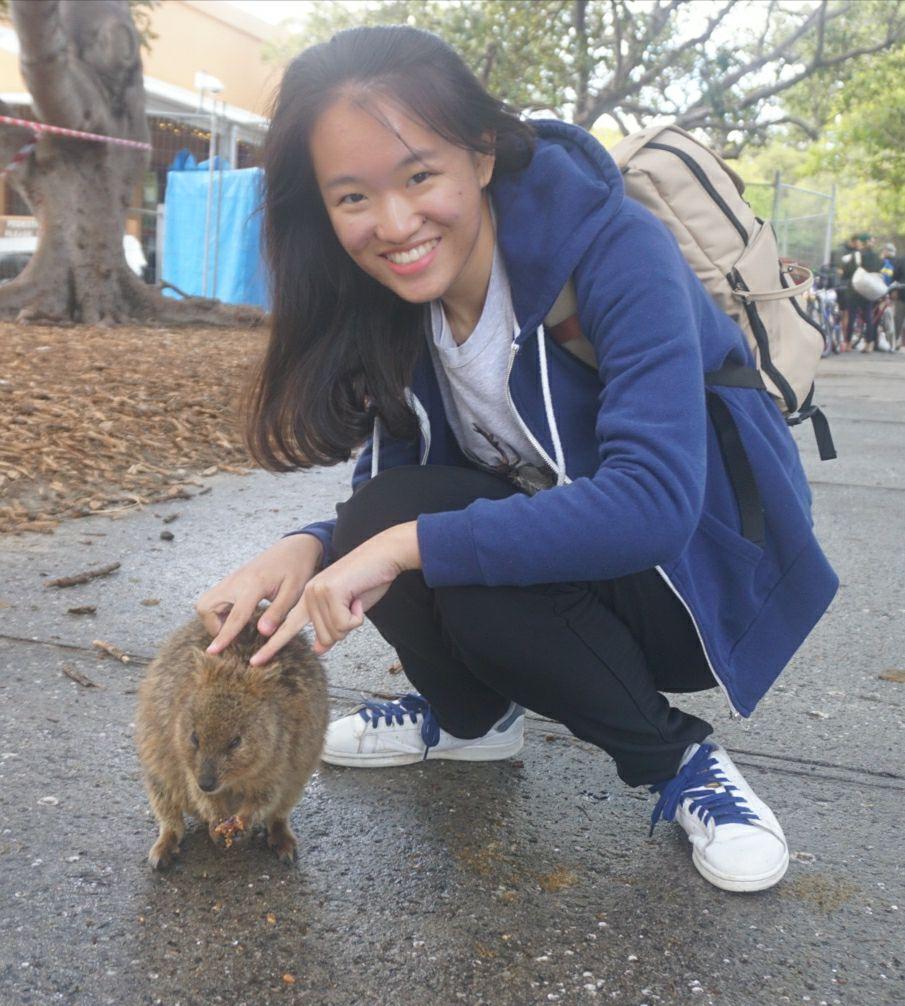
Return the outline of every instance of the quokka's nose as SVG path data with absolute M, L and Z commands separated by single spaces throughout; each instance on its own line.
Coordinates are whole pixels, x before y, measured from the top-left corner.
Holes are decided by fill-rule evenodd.
M 207 776 L 199 778 L 198 783 L 200 789 L 205 792 L 213 792 L 217 787 L 217 782 L 216 778 Z

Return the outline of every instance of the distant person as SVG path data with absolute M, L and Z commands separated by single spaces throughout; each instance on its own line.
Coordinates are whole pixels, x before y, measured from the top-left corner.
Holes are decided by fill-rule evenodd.
M 873 315 L 873 303 L 859 293 L 851 284 L 851 278 L 860 266 L 869 272 L 878 272 L 880 267 L 880 259 L 872 247 L 873 237 L 868 233 L 863 233 L 856 236 L 854 249 L 843 259 L 848 273 L 849 285 L 849 306 L 845 330 L 845 343 L 847 347 L 852 348 L 854 328 L 858 319 L 862 319 L 861 351 L 867 353 L 875 352 L 878 336 L 877 328 Z
M 741 329 L 710 297 L 664 224 L 626 194 L 617 164 L 591 134 L 569 122 L 526 118 L 486 91 L 461 57 L 436 35 L 408 26 L 350 28 L 298 54 L 285 70 L 265 145 L 265 222 L 274 293 L 270 341 L 256 378 L 247 438 L 254 458 L 273 471 L 343 463 L 359 448 L 351 495 L 332 518 L 297 528 L 197 598 L 196 608 L 219 653 L 250 620 L 268 639 L 250 660 L 264 666 L 309 623 L 323 654 L 369 619 L 396 651 L 416 691 L 388 701 L 370 700 L 330 724 L 322 756 L 325 763 L 399 772 L 393 805 L 423 799 L 404 771 L 428 758 L 485 761 L 513 757 L 523 745 L 525 708 L 551 718 L 613 758 L 620 779 L 658 793 L 651 820 L 674 820 L 690 837 L 694 867 L 715 887 L 741 892 L 771 888 L 785 873 L 790 851 L 781 827 L 701 718 L 682 710 L 661 693 L 721 688 L 733 709 L 748 716 L 825 611 L 839 584 L 813 533 L 809 489 L 794 440 L 765 388 L 705 384 L 705 373 L 727 367 L 750 383 L 754 361 Z M 570 321 L 584 334 L 596 363 L 588 366 L 557 342 Z M 575 313 L 548 329 L 545 320 L 564 289 L 575 291 Z M 254 610 L 263 597 L 272 602 L 262 617 Z M 561 783 L 574 793 L 574 772 Z
M 852 298 L 851 279 L 858 266 L 861 257 L 854 255 L 860 250 L 861 244 L 857 234 L 853 234 L 844 244 L 838 257 L 839 273 L 839 283 L 837 289 L 837 300 L 840 312 L 840 322 L 843 335 L 842 351 L 847 351 L 850 347 L 848 336 L 848 321 Z
M 881 263 L 878 271 L 883 275 L 888 287 L 892 284 L 895 271 L 896 261 L 896 246 L 890 242 L 888 242 L 882 246 L 881 255 Z
M 905 256 L 896 258 L 892 278 L 893 289 L 891 295 L 894 307 L 894 318 L 896 338 L 896 347 L 901 350 L 905 341 Z

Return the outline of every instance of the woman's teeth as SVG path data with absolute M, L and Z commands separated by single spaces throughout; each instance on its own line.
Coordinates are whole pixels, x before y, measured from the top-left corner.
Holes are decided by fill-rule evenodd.
M 409 264 L 417 261 L 422 258 L 432 250 L 438 243 L 440 239 L 433 239 L 405 252 L 395 253 L 389 253 L 385 256 L 395 264 L 400 265 Z

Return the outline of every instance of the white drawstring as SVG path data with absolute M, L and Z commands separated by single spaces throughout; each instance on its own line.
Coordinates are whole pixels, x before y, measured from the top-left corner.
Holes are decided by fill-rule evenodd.
M 545 334 L 543 325 L 539 325 L 537 330 L 538 340 L 538 348 L 545 412 L 554 448 L 557 486 L 563 485 L 566 480 L 566 471 L 563 452 L 553 409 L 548 377 Z
M 375 415 L 372 438 L 371 479 L 378 475 L 379 467 L 380 432 L 379 417 Z

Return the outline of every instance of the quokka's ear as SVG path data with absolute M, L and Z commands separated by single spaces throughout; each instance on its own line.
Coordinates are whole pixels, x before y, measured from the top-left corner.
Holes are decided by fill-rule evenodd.
M 280 654 L 275 654 L 267 664 L 248 667 L 256 681 L 265 682 L 270 682 L 278 680 L 283 674 L 285 666 L 280 658 Z
M 196 673 L 199 674 L 203 673 L 209 664 L 210 655 L 206 653 L 196 645 L 191 648 L 191 658 Z
M 275 689 L 287 689 L 294 692 L 297 688 L 297 677 L 292 668 L 292 664 L 281 659 L 281 654 L 277 653 L 266 665 L 260 665 L 249 669 L 252 673 L 250 679 L 251 683 L 264 691 L 271 692 Z

